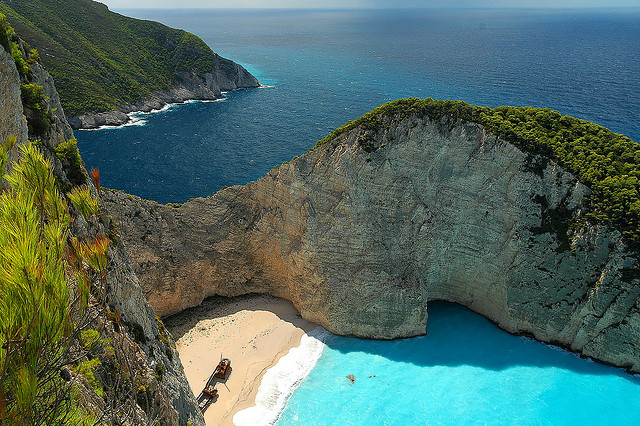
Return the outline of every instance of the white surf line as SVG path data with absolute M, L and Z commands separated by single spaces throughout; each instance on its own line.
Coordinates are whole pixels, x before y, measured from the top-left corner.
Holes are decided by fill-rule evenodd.
M 302 381 L 311 371 L 322 354 L 325 346 L 324 342 L 332 335 L 322 327 L 318 327 L 301 337 L 300 346 L 291 348 L 288 353 L 279 360 L 277 364 L 268 370 L 263 377 L 255 399 L 255 406 L 237 412 L 233 418 L 233 423 L 237 426 L 256 426 L 271 425 L 275 423 L 283 412 L 286 403 L 292 394 Z
M 169 103 L 164 105 L 161 109 L 153 109 L 149 111 L 135 111 L 127 113 L 128 120 L 126 123 L 119 125 L 105 125 L 92 129 L 80 129 L 86 131 L 109 130 L 121 129 L 132 126 L 144 126 L 149 121 L 145 118 L 151 115 L 163 112 L 168 111 L 178 106 L 196 103 L 208 103 L 225 101 L 227 98 L 223 96 L 222 98 L 207 100 L 191 99 L 180 102 Z
M 162 112 L 167 111 L 177 106 L 185 105 L 195 103 L 212 103 L 225 101 L 229 98 L 225 97 L 230 91 L 221 91 L 222 97 L 215 99 L 189 99 L 184 101 L 165 104 L 161 109 L 153 109 L 149 111 L 135 111 L 127 113 L 129 119 L 126 123 L 119 125 L 105 125 L 90 129 L 79 129 L 85 131 L 110 130 L 120 129 L 132 126 L 144 126 L 149 121 L 144 118 L 150 115 Z M 270 85 L 261 85 L 257 88 L 273 88 L 276 86 Z M 247 88 L 240 88 L 232 90 L 235 91 L 245 90 Z

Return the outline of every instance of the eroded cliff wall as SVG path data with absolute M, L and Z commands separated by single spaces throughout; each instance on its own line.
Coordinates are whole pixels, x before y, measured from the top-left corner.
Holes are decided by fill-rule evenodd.
M 168 315 L 198 304 L 209 295 L 233 296 L 251 292 L 266 292 L 292 301 L 303 317 L 339 334 L 388 339 L 425 334 L 428 301 L 445 300 L 460 303 L 490 319 L 509 332 L 533 334 L 539 340 L 555 343 L 605 362 L 640 372 L 640 285 L 635 258 L 627 252 L 618 232 L 604 227 L 583 226 L 568 236 L 569 220 L 582 216 L 581 202 L 590 190 L 552 162 L 538 168 L 534 157 L 495 137 L 478 124 L 410 117 L 384 117 L 381 130 L 373 134 L 358 127 L 245 185 L 227 188 L 210 197 L 191 200 L 178 208 L 156 204 L 119 192 L 106 193 L 105 200 L 119 225 L 147 298 L 160 315 Z
M 117 311 L 117 321 L 105 316 L 105 310 L 97 309 L 91 327 L 100 328 L 101 337 L 127 357 L 131 364 L 120 368 L 136 375 L 137 383 L 143 383 L 148 399 L 144 408 L 138 406 L 136 417 L 122 417 L 117 407 L 110 407 L 93 393 L 85 398 L 94 401 L 94 413 L 114 421 L 139 422 L 143 424 L 162 424 L 183 425 L 190 421 L 192 425 L 203 425 L 204 421 L 189 386 L 171 336 L 162 327 L 144 296 L 132 266 L 107 212 L 102 212 L 99 219 L 88 221 L 69 203 L 74 218 L 70 229 L 72 236 L 81 240 L 91 240 L 98 235 L 107 235 L 111 237 L 108 259 L 108 267 L 105 275 L 107 311 L 114 315 Z M 29 64 L 32 74 L 28 77 L 19 75 L 13 58 L 0 44 L 0 144 L 11 136 L 15 136 L 17 142 L 10 152 L 7 168 L 10 172 L 12 162 L 19 158 L 19 145 L 38 139 L 41 150 L 54 166 L 56 178 L 63 185 L 70 185 L 68 165 L 63 164 L 55 153 L 55 147 L 73 137 L 73 133 L 66 119 L 52 78 L 37 62 Z M 20 82 L 42 86 L 45 95 L 44 110 L 50 117 L 50 126 L 44 134 L 29 135 L 25 113 L 21 99 Z M 86 170 L 81 166 L 86 183 L 94 195 L 99 195 L 96 189 L 86 177 Z M 73 373 L 74 379 L 79 383 L 86 382 L 79 374 Z M 16 36 L 13 41 L 22 48 L 22 42 Z M 120 380 L 126 380 L 116 372 L 114 376 Z M 70 363 L 69 368 L 75 371 L 75 366 Z M 22 54 L 26 57 L 27 53 L 23 49 Z
M 16 137 L 16 145 L 25 144 L 28 140 L 28 132 L 26 120 L 22 112 L 23 108 L 22 105 L 20 87 L 20 78 L 13 58 L 10 53 L 6 51 L 0 45 L 0 124 L 0 143 L 4 143 L 10 137 Z M 10 153 L 8 161 L 9 166 L 17 157 L 17 150 L 13 149 Z

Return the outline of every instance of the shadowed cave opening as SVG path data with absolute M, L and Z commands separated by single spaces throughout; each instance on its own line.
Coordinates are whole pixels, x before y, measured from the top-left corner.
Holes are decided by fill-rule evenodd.
M 363 351 L 386 358 L 392 361 L 410 363 L 418 366 L 429 367 L 441 366 L 454 367 L 466 365 L 478 367 L 487 370 L 500 371 L 519 366 L 565 369 L 577 373 L 589 375 L 617 375 L 640 386 L 640 377 L 628 374 L 623 369 L 603 365 L 558 347 L 546 344 L 529 337 L 513 335 L 501 329 L 491 321 L 460 304 L 446 301 L 429 301 L 428 309 L 427 335 L 389 341 L 380 341 L 341 336 L 337 345 L 335 340 L 330 339 L 325 344 L 343 353 Z M 342 339 L 348 339 L 347 344 Z

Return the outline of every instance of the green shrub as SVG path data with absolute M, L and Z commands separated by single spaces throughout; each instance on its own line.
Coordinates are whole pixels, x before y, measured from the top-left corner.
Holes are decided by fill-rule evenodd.
M 105 395 L 96 372 L 102 373 L 101 361 L 95 355 L 113 356 L 114 348 L 105 348 L 106 342 L 96 330 L 88 329 L 88 324 L 95 316 L 87 311 L 91 282 L 86 275 L 102 272 L 106 264 L 107 238 L 101 237 L 92 242 L 79 242 L 70 235 L 69 226 L 71 220 L 67 206 L 57 189 L 52 167 L 35 144 L 20 147 L 22 156 L 5 178 L 10 187 L 0 193 L 0 304 L 0 423 L 9 425 L 80 424 L 93 424 L 96 418 L 82 403 L 79 383 L 62 374 L 67 366 L 76 364 L 75 371 L 84 376 L 100 397 Z M 0 150 L 0 158 L 6 156 L 6 149 L 16 138 L 11 138 Z M 90 359 L 77 363 L 79 348 Z M 92 406 L 91 410 L 102 410 L 100 406 Z M 117 410 L 119 406 L 109 406 Z
M 10 135 L 4 143 L 0 143 L 0 186 L 1 188 L 3 178 L 4 176 L 4 172 L 9 150 L 16 144 L 17 138 L 15 135 Z
M 41 61 L 39 53 L 37 49 L 35 48 L 31 49 L 30 48 L 29 54 L 30 58 L 27 61 L 27 62 L 32 63 L 41 63 Z
M 81 339 L 82 345 L 85 351 L 93 357 L 99 355 L 104 350 L 105 346 L 105 341 L 100 337 L 100 333 L 94 329 L 89 329 L 81 331 Z
M 29 133 L 33 135 L 46 136 L 50 130 L 51 124 L 51 117 L 48 111 L 48 100 L 44 93 L 43 87 L 37 84 L 20 84 L 23 106 L 26 108 L 25 113 L 27 117 Z
M 22 158 L 5 178 L 11 187 L 0 195 L 0 298 L 0 417 L 9 424 L 30 424 L 61 423 L 75 411 L 68 385 L 60 376 L 60 369 L 64 362 L 63 354 L 70 343 L 69 337 L 74 327 L 70 311 L 70 284 L 74 279 L 67 275 L 66 247 L 68 234 L 69 216 L 66 206 L 57 192 L 51 167 L 34 145 L 22 147 Z
M 44 92 L 43 87 L 37 84 L 20 84 L 22 100 L 24 106 L 31 109 L 38 110 L 46 109 L 47 98 Z
M 30 66 L 24 58 L 21 50 L 17 42 L 11 42 L 11 53 L 16 65 L 19 75 L 31 79 L 33 76 L 33 72 Z
M 75 186 L 67 195 L 69 199 L 85 218 L 88 219 L 93 215 L 97 215 L 99 208 L 98 200 L 93 197 L 88 187 L 86 186 Z
M 77 373 L 85 377 L 99 396 L 104 396 L 104 391 L 100 383 L 97 379 L 95 375 L 95 369 L 101 365 L 101 361 L 97 358 L 93 358 L 93 359 L 81 362 L 76 369 Z
M 67 170 L 67 175 L 72 184 L 81 185 L 86 182 L 86 177 L 82 169 L 82 162 L 79 151 L 77 147 L 77 139 L 71 139 L 61 143 L 54 148 L 55 155 L 63 164 Z
M 7 52 L 11 52 L 12 48 L 11 47 L 10 38 L 13 32 L 13 30 L 8 23 L 4 14 L 0 13 L 0 44 Z

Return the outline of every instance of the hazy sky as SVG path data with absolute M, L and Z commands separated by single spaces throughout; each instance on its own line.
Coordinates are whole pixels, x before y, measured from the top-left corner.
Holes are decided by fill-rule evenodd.
M 520 7 L 565 8 L 600 7 L 640 7 L 640 0 L 138 0 L 134 2 L 130 0 L 100 0 L 113 9 L 132 8 L 132 2 L 135 8 L 235 8 L 239 7 L 252 8 L 369 8 L 424 7 L 467 7 L 490 8 Z

